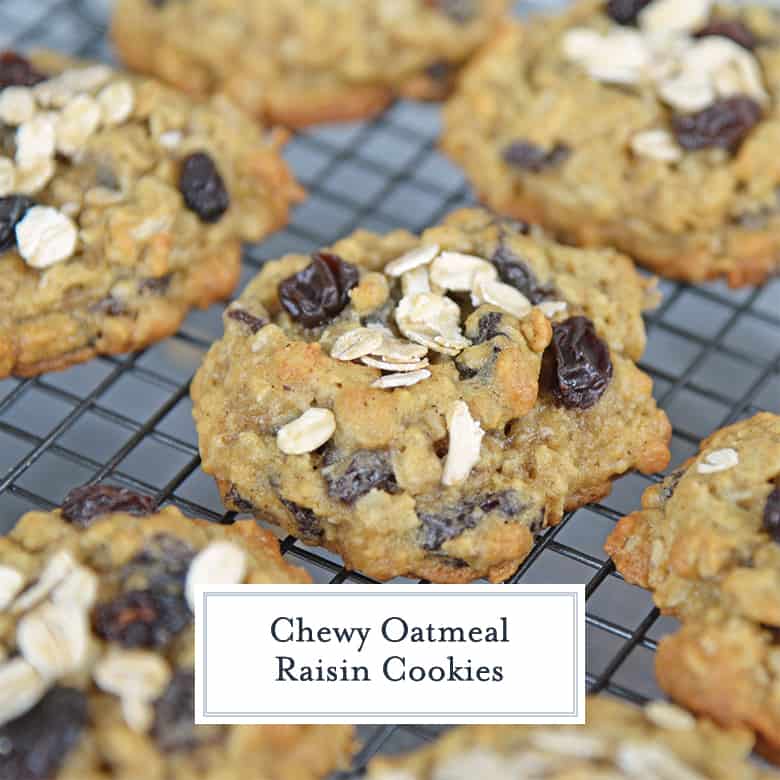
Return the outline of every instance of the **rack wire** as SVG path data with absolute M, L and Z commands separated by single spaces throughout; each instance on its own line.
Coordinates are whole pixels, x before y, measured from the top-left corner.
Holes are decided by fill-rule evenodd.
M 201 471 L 189 399 L 189 382 L 209 345 L 222 334 L 221 307 L 191 314 L 175 337 L 134 355 L 100 358 L 67 371 L 26 380 L 0 381 L 0 533 L 6 533 L 25 510 L 55 507 L 71 487 L 102 478 L 152 495 L 161 503 L 172 502 L 189 514 L 229 523 L 235 516 L 224 511 L 212 480 Z M 436 151 L 441 116 L 437 106 L 400 102 L 374 121 L 322 127 L 297 135 L 285 153 L 310 195 L 284 231 L 245 252 L 243 282 L 252 277 L 265 260 L 291 251 L 306 252 L 361 227 L 383 232 L 400 227 L 419 232 L 455 208 L 474 202 L 461 173 Z M 764 410 L 780 413 L 780 278 L 762 288 L 733 291 L 718 283 L 694 286 L 662 282 L 663 305 L 647 317 L 650 345 L 640 365 L 655 379 L 655 395 L 674 423 L 673 465 L 694 453 L 699 440 L 720 426 Z M 650 478 L 631 474 L 616 482 L 612 494 L 602 502 L 573 512 L 541 538 L 511 582 L 587 584 L 587 683 L 592 692 L 605 692 L 639 703 L 660 694 L 653 676 L 653 654 L 661 637 L 675 629 L 675 621 L 659 616 L 648 593 L 624 583 L 602 550 L 605 537 L 624 513 L 636 507 Z M 0 46 L 27 49 L 44 46 L 110 62 L 112 54 L 105 34 L 112 0 L 4 0 L 0 8 Z M 344 779 L 357 777 L 371 755 L 416 747 L 436 734 L 436 727 L 376 726 L 359 729 L 364 746 Z M 286 557 L 307 569 L 317 583 L 372 582 L 368 577 L 345 569 L 338 558 L 327 551 L 301 546 L 294 537 L 279 537 Z M 566 0 L 539 0 L 518 3 L 521 14 L 562 6 Z

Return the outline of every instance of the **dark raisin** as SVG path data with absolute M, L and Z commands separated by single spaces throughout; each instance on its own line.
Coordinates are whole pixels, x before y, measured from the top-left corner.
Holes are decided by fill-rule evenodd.
M 96 634 L 107 641 L 116 643 L 127 648 L 163 648 L 191 622 L 192 616 L 186 601 L 182 597 L 168 595 L 149 590 L 134 590 L 122 594 L 112 601 L 97 605 L 92 612 L 92 625 Z
M 673 129 L 678 142 L 684 149 L 693 150 L 716 147 L 735 152 L 753 128 L 761 120 L 763 113 L 761 106 L 754 99 L 744 96 L 736 96 L 718 101 L 707 108 L 695 114 L 675 116 L 673 120 Z
M 771 638 L 771 642 L 774 646 L 780 644 L 780 627 L 774 626 L 767 624 L 761 623 L 761 628 L 770 633 Z
M 593 323 L 585 317 L 577 316 L 553 325 L 553 341 L 551 347 L 554 372 L 552 390 L 555 400 L 567 408 L 585 410 L 595 405 L 605 393 L 613 374 L 613 367 L 608 346 L 596 333 Z
M 148 293 L 158 295 L 164 295 L 168 290 L 172 280 L 172 274 L 168 274 L 160 277 L 153 277 L 144 279 L 139 282 L 138 288 L 140 293 Z
M 153 536 L 145 541 L 143 549 L 130 560 L 120 571 L 120 579 L 124 588 L 128 590 L 153 590 L 158 593 L 180 596 L 184 591 L 186 576 L 195 553 L 192 547 L 182 540 L 168 534 L 161 533 Z
M 765 531 L 772 537 L 773 541 L 780 543 L 780 485 L 777 485 L 769 495 L 764 509 L 763 520 L 763 526 Z
M 227 317 L 241 323 L 247 327 L 252 334 L 256 333 L 268 324 L 267 320 L 255 316 L 243 309 L 237 308 L 233 308 L 227 311 Z
M 478 369 L 473 367 L 467 366 L 456 358 L 455 364 L 460 380 L 467 381 L 476 377 L 480 373 Z
M 527 141 L 516 141 L 504 148 L 503 158 L 506 162 L 514 167 L 531 172 L 537 173 L 549 168 L 555 167 L 563 163 L 570 156 L 570 149 L 562 144 L 557 144 L 550 151 Z
M 510 490 L 490 494 L 480 499 L 478 506 L 483 512 L 487 513 L 499 511 L 506 516 L 511 517 L 516 516 L 522 510 L 523 506 L 516 491 Z
M 252 513 L 255 509 L 254 505 L 249 501 L 243 498 L 238 491 L 235 485 L 231 485 L 227 498 L 228 502 L 232 508 L 239 512 L 246 513 Z
M 468 568 L 468 563 L 461 559 L 443 555 L 437 555 L 433 557 L 437 563 L 448 566 L 453 569 L 461 569 Z
M 28 210 L 34 205 L 34 201 L 24 195 L 11 195 L 0 199 L 0 252 L 4 252 L 15 247 L 16 243 L 15 227 L 22 220 Z
M 502 334 L 499 328 L 502 320 L 502 314 L 499 312 L 491 311 L 480 317 L 478 324 L 478 332 L 477 337 L 474 341 L 474 344 L 482 344 Z
M 759 42 L 757 37 L 745 24 L 738 20 L 734 19 L 715 19 L 694 34 L 694 37 L 701 38 L 712 36 L 717 36 L 729 38 L 736 43 L 746 49 L 752 51 L 757 47 Z
M 535 519 L 529 524 L 529 530 L 534 537 L 538 536 L 546 527 L 546 512 L 543 508 L 537 515 Z
M 129 311 L 126 303 L 110 295 L 91 306 L 90 310 L 99 314 L 103 314 L 107 316 L 122 316 L 128 313 Z
M 0 89 L 12 86 L 32 87 L 48 78 L 36 70 L 26 58 L 11 51 L 5 51 L 0 54 Z
M 517 493 L 511 490 L 499 493 L 486 495 L 474 500 L 465 500 L 459 504 L 446 507 L 435 513 L 419 512 L 418 516 L 423 526 L 422 547 L 428 551 L 436 551 L 446 542 L 459 536 L 463 533 L 476 527 L 486 514 L 497 511 L 508 517 L 515 517 L 525 508 Z
M 305 507 L 287 499 L 280 497 L 281 502 L 294 518 L 299 533 L 301 537 L 302 541 L 309 543 L 320 543 L 324 535 L 324 531 L 316 514 L 312 509 Z
M 349 302 L 349 291 L 358 284 L 359 276 L 358 269 L 353 265 L 344 261 L 334 253 L 320 252 L 313 255 L 312 261 L 306 268 L 282 281 L 279 285 L 278 291 L 281 304 L 293 319 L 307 327 L 314 327 L 329 321 L 340 313 Z
M 86 696 L 80 691 L 69 687 L 55 686 L 27 713 L 0 727 L 0 780 L 50 780 L 57 775 L 69 753 L 76 745 L 87 723 L 88 713 Z
M 679 484 L 686 472 L 686 469 L 678 469 L 667 476 L 662 483 L 660 494 L 660 499 L 662 503 L 668 502 L 673 496 Z
M 143 516 L 151 514 L 155 511 L 155 502 L 153 498 L 135 493 L 127 489 L 109 485 L 98 484 L 79 487 L 70 491 L 65 498 L 62 505 L 62 518 L 82 528 L 88 527 L 95 518 L 111 513 L 125 513 L 137 516 Z
M 459 24 L 464 24 L 472 20 L 478 11 L 474 0 L 425 0 L 426 4 L 430 7 L 440 11 Z
M 190 155 L 183 160 L 180 174 L 179 187 L 188 208 L 198 215 L 203 222 L 210 223 L 215 223 L 222 217 L 229 207 L 230 199 L 223 180 L 212 158 L 204 152 L 198 152 Z
M 163 751 L 170 752 L 191 749 L 197 745 L 196 728 L 194 721 L 195 701 L 194 675 L 192 671 L 177 671 L 164 693 L 155 703 L 155 715 L 151 731 L 152 736 Z
M 531 268 L 504 245 L 499 245 L 491 259 L 497 270 L 502 281 L 520 291 L 533 305 L 558 297 L 554 285 L 540 283 Z
M 507 235 L 507 231 L 518 233 L 524 235 L 528 235 L 531 227 L 529 223 L 515 218 L 499 216 L 494 217 L 494 223 L 500 227 L 501 240 L 503 241 Z
M 425 72 L 428 77 L 435 81 L 445 83 L 451 79 L 453 75 L 453 69 L 450 63 L 445 60 L 439 60 L 432 63 L 426 67 Z
M 607 3 L 606 12 L 617 23 L 623 25 L 635 25 L 639 15 L 644 8 L 649 5 L 652 0 L 611 0 Z
M 399 490 L 390 459 L 386 453 L 375 451 L 364 450 L 356 453 L 343 474 L 337 477 L 326 476 L 329 495 L 345 503 L 351 504 L 374 489 L 395 493 Z

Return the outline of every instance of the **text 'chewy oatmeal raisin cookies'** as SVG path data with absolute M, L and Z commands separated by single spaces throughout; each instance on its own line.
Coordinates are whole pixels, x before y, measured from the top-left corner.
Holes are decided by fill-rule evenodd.
M 587 726 L 467 726 L 450 731 L 430 746 L 408 755 L 390 759 L 378 758 L 369 767 L 368 780 L 542 780 L 662 780 L 769 780 L 769 775 L 748 762 L 752 741 L 747 732 L 724 732 L 708 721 L 697 721 L 691 714 L 663 701 L 650 702 L 643 710 L 605 697 L 590 697 L 587 704 Z
M 700 453 L 660 484 L 645 491 L 642 510 L 622 519 L 608 540 L 607 549 L 627 581 L 652 589 L 658 608 L 683 620 L 681 632 L 662 639 L 655 662 L 660 683 L 670 695 L 688 707 L 729 726 L 745 726 L 757 732 L 761 750 L 776 761 L 780 759 L 780 527 L 780 416 L 764 413 L 718 431 L 702 443 Z
M 780 270 L 780 20 L 769 7 L 730 4 L 716 5 L 710 0 L 665 0 L 631 1 L 581 0 L 561 15 L 506 25 L 498 38 L 465 70 L 457 92 L 446 107 L 443 147 L 466 170 L 480 196 L 496 210 L 543 225 L 577 244 L 615 246 L 665 276 L 696 282 L 722 276 L 733 286 L 761 283 Z
M 223 98 L 198 103 L 155 82 L 114 71 L 106 66 L 71 62 L 52 54 L 40 54 L 29 60 L 12 53 L 0 54 L 0 376 L 36 374 L 68 367 L 99 354 L 110 354 L 138 349 L 173 333 L 192 306 L 204 307 L 231 294 L 239 276 L 241 240 L 257 240 L 285 223 L 289 204 L 301 195 L 278 151 L 284 134 L 266 134 Z
M 407 574 L 443 582 L 507 578 L 528 553 L 537 532 L 559 522 L 564 512 L 607 494 L 612 477 L 635 467 L 651 473 L 667 465 L 670 425 L 651 397 L 651 380 L 633 364 L 643 351 L 645 335 L 640 311 L 655 295 L 628 259 L 613 252 L 589 252 L 561 246 L 527 226 L 498 219 L 480 209 L 457 212 L 419 237 L 400 230 L 382 237 L 362 231 L 311 257 L 292 255 L 266 265 L 239 300 L 226 309 L 224 338 L 213 346 L 191 387 L 204 469 L 215 477 L 227 506 L 276 522 L 306 542 L 340 552 L 348 566 L 381 579 Z
M 106 484 L 71 490 L 60 510 L 25 514 L 10 535 L 0 540 L 0 777 L 16 780 L 189 780 L 195 776 L 201 780 L 319 780 L 346 763 L 353 747 L 351 726 L 194 726 L 194 632 L 192 608 L 193 587 L 198 584 L 309 583 L 306 573 L 282 560 L 275 537 L 248 520 L 229 527 L 185 517 L 173 506 L 157 511 L 152 500 Z
M 150 73 L 192 94 L 224 93 L 253 115 L 297 127 L 317 122 L 363 118 L 378 113 L 398 95 L 436 100 L 449 93 L 461 65 L 482 45 L 495 36 L 509 3 L 504 0 L 277 0 L 119 0 L 113 20 L 113 37 L 121 56 L 133 68 Z

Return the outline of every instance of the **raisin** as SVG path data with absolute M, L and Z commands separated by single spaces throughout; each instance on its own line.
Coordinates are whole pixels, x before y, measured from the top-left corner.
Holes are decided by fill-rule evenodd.
M 127 648 L 163 648 L 191 622 L 192 616 L 186 601 L 182 597 L 168 595 L 149 590 L 133 590 L 122 594 L 112 601 L 98 605 L 93 609 L 92 624 L 96 634 L 107 641 L 116 643 Z
M 27 59 L 11 51 L 5 51 L 0 54 L 0 89 L 12 86 L 32 87 L 46 80 L 46 76 L 37 71 Z
M 576 316 L 553 326 L 552 352 L 554 372 L 552 388 L 553 398 L 566 408 L 585 410 L 595 405 L 605 393 L 613 374 L 613 367 L 608 346 L 596 333 L 593 323 L 585 317 Z
M 463 533 L 476 527 L 486 514 L 497 511 L 508 517 L 513 517 L 519 514 L 524 507 L 516 491 L 509 490 L 499 493 L 489 494 L 474 500 L 469 500 L 447 507 L 436 513 L 418 513 L 423 526 L 422 547 L 428 551 L 436 551 L 446 542 L 459 536 Z
M 0 252 L 4 252 L 15 247 L 16 243 L 15 227 L 22 220 L 28 210 L 34 205 L 34 201 L 24 195 L 11 195 L 0 199 Z
M 438 60 L 428 65 L 425 69 L 425 72 L 428 77 L 437 82 L 446 83 L 453 77 L 453 68 L 451 64 L 445 60 Z
M 528 222 L 514 218 L 508 217 L 496 216 L 494 219 L 494 223 L 500 227 L 501 240 L 503 241 L 507 235 L 507 231 L 518 233 L 524 235 L 529 235 L 531 226 Z
M 660 495 L 660 499 L 661 503 L 666 503 L 672 498 L 679 484 L 686 472 L 686 469 L 678 469 L 670 474 L 663 480 Z
M 533 305 L 558 297 L 555 287 L 549 284 L 541 284 L 530 267 L 505 246 L 501 244 L 492 256 L 491 261 L 498 271 L 501 281 L 513 287 L 523 294 Z
M 477 10 L 474 0 L 425 0 L 426 5 L 442 12 L 452 20 L 459 24 L 464 24 L 469 22 L 475 17 Z
M 763 113 L 761 106 L 754 100 L 746 96 L 736 96 L 718 101 L 702 111 L 689 115 L 676 116 L 673 120 L 673 129 L 678 142 L 684 149 L 693 150 L 716 147 L 735 152 L 757 123 L 761 120 Z
M 175 673 L 164 693 L 155 703 L 155 714 L 151 732 L 152 736 L 163 751 L 170 752 L 195 748 L 198 742 L 194 720 L 195 696 L 194 672 L 181 670 Z
M 568 146 L 561 144 L 556 144 L 550 151 L 527 141 L 521 141 L 512 142 L 504 149 L 503 158 L 507 163 L 514 167 L 536 173 L 540 172 L 546 169 L 556 167 L 564 162 L 571 153 Z
M 479 502 L 479 507 L 483 512 L 488 513 L 495 511 L 499 511 L 506 516 L 510 517 L 515 516 L 522 510 L 523 506 L 516 491 L 510 490 L 490 494 L 482 498 Z
M 185 158 L 182 164 L 179 182 L 179 187 L 188 208 L 198 215 L 201 221 L 208 223 L 214 223 L 220 220 L 229 207 L 230 199 L 223 180 L 212 158 L 204 152 L 196 152 Z
M 701 38 L 712 36 L 716 36 L 725 37 L 730 39 L 747 50 L 752 51 L 757 47 L 759 42 L 757 36 L 745 24 L 738 20 L 734 19 L 730 20 L 726 19 L 715 19 L 694 34 L 694 37 Z
M 349 291 L 358 284 L 359 276 L 357 268 L 334 254 L 325 252 L 320 252 L 313 255 L 310 265 L 281 282 L 278 289 L 281 304 L 293 319 L 307 327 L 315 327 L 332 319 L 340 313 L 349 302 Z
M 287 499 L 280 497 L 281 502 L 294 518 L 299 533 L 303 542 L 312 542 L 317 543 L 321 542 L 324 535 L 324 531 L 316 514 L 312 509 L 305 507 Z
M 124 488 L 100 484 L 92 485 L 88 484 L 71 490 L 64 499 L 62 506 L 62 518 L 82 528 L 88 527 L 95 518 L 112 513 L 125 513 L 137 516 L 143 516 L 151 514 L 155 511 L 155 500 L 151 497 L 138 494 Z
M 476 345 L 484 343 L 503 334 L 498 330 L 502 320 L 502 316 L 500 312 L 491 311 L 480 317 L 478 323 L 478 331 L 476 339 L 472 342 Z
M 152 277 L 144 279 L 139 282 L 138 288 L 140 293 L 148 293 L 158 295 L 165 294 L 169 289 L 172 279 L 171 273 L 160 277 Z
M 765 531 L 772 537 L 773 541 L 780 543 L 780 485 L 779 483 L 769 495 L 764 509 L 763 520 L 763 526 Z
M 91 306 L 90 310 L 96 313 L 108 316 L 121 316 L 128 313 L 128 309 L 126 303 L 110 295 Z
M 228 502 L 233 509 L 239 512 L 247 513 L 251 513 L 255 510 L 255 506 L 249 501 L 242 497 L 235 486 L 236 485 L 231 485 L 227 498 Z
M 780 627 L 774 626 L 768 624 L 760 624 L 761 628 L 765 630 L 770 633 L 771 640 L 771 644 L 776 645 L 780 644 Z
M 362 450 L 355 454 L 344 473 L 338 477 L 331 477 L 326 475 L 329 495 L 345 503 L 351 504 L 374 489 L 385 491 L 389 493 L 397 493 L 399 489 L 390 460 L 386 453 L 366 450 Z
M 82 692 L 72 688 L 55 686 L 28 712 L 0 728 L 0 780 L 50 780 L 57 775 L 69 752 L 75 747 L 87 723 L 88 714 L 86 697 Z
M 245 310 L 237 308 L 232 308 L 227 313 L 227 317 L 243 324 L 247 327 L 252 334 L 256 334 L 260 330 L 268 324 L 267 320 L 255 316 Z
M 168 534 L 159 533 L 146 540 L 143 549 L 126 564 L 120 572 L 120 579 L 124 588 L 128 590 L 153 590 L 161 594 L 180 595 L 184 592 L 186 577 L 195 552 L 191 546 L 182 540 Z
M 610 0 L 607 4 L 606 11 L 609 17 L 619 24 L 624 25 L 632 25 L 636 24 L 639 14 L 653 0 Z

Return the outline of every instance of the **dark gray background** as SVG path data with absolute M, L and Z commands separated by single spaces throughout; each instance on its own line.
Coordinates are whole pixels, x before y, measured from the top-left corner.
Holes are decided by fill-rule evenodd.
M 31 380 L 0 382 L 0 531 L 9 530 L 23 511 L 57 504 L 69 488 L 100 475 L 178 504 L 185 512 L 219 521 L 224 515 L 213 481 L 200 470 L 188 391 L 189 380 L 210 343 L 221 335 L 220 306 L 190 315 L 178 336 L 136 355 L 98 359 L 68 371 Z M 400 102 L 374 122 L 321 127 L 295 137 L 285 154 L 311 195 L 295 212 L 289 227 L 261 245 L 247 248 L 243 279 L 248 281 L 263 260 L 293 251 L 305 252 L 362 227 L 382 232 L 401 226 L 418 232 L 454 208 L 473 202 L 461 173 L 435 150 L 441 117 L 437 106 Z M 778 279 L 759 289 L 731 290 L 720 283 L 692 287 L 663 282 L 664 304 L 647 318 L 650 344 L 640 365 L 655 378 L 655 394 L 674 423 L 673 464 L 689 456 L 700 439 L 724 424 L 764 409 L 780 412 L 780 283 Z M 660 694 L 653 677 L 653 653 L 658 639 L 674 627 L 674 621 L 658 618 L 648 594 L 621 581 L 605 558 L 602 543 L 620 515 L 636 508 L 649 479 L 631 474 L 620 480 L 603 504 L 579 510 L 546 536 L 513 581 L 528 583 L 586 583 L 588 587 L 588 677 L 590 685 L 637 701 Z M 112 56 L 105 34 L 111 0 L 2 0 L 0 7 L 0 46 L 46 46 L 107 60 Z M 344 571 L 336 555 L 303 547 L 290 537 L 282 540 L 286 556 L 307 568 L 317 582 L 358 582 L 366 578 Z M 395 751 L 417 745 L 435 729 L 374 727 L 360 730 L 366 744 L 355 766 L 373 753 Z M 555 0 L 519 3 L 520 14 L 563 5 Z

